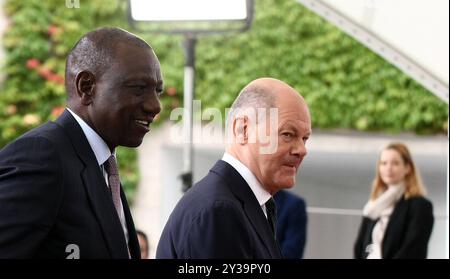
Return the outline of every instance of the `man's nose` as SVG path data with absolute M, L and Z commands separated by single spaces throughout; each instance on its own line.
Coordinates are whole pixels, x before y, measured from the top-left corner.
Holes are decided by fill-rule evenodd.
M 152 114 L 153 117 L 159 113 L 160 113 L 161 109 L 161 104 L 158 96 L 156 93 L 152 93 L 149 97 L 144 100 L 143 105 L 144 111 L 147 113 Z
M 305 144 L 305 142 L 301 139 L 302 140 L 295 141 L 291 150 L 291 154 L 301 156 L 299 157 L 303 157 L 307 155 L 307 150 Z

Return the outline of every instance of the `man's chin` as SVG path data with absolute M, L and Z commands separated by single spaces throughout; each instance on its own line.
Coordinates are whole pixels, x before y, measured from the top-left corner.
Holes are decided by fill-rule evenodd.
M 283 184 L 284 188 L 285 188 L 289 189 L 294 187 L 295 185 L 295 181 L 296 183 L 295 177 L 294 177 L 290 179 L 285 179 L 284 183 Z
M 294 187 L 295 185 L 295 179 L 288 179 L 284 178 L 277 183 L 277 188 L 282 189 L 289 189 Z
M 290 183 L 285 186 L 284 188 L 286 189 L 290 189 L 294 187 L 295 185 L 295 181 L 294 183 Z
M 123 144 L 121 144 L 121 146 L 133 148 L 139 147 L 142 143 L 143 142 L 143 138 L 139 138 L 141 139 L 136 139 L 130 140 Z

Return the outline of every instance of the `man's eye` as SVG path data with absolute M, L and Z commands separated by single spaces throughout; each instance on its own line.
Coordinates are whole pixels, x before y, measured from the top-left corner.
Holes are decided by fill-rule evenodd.
M 289 140 L 293 138 L 294 136 L 292 133 L 288 132 L 284 132 L 281 134 L 284 139 Z
M 144 84 L 129 84 L 131 85 L 127 85 L 128 88 L 135 89 L 143 90 L 144 89 L 148 86 Z

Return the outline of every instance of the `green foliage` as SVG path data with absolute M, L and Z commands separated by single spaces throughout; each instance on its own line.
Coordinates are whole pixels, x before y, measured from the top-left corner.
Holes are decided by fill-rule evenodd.
M 241 88 L 252 79 L 263 76 L 272 76 L 286 81 L 301 92 L 309 104 L 314 127 L 327 128 L 349 128 L 349 129 L 396 132 L 409 131 L 420 133 L 437 133 L 445 131 L 448 117 L 448 106 L 413 80 L 405 75 L 396 68 L 329 23 L 314 14 L 293 0 L 278 1 L 272 0 L 256 0 L 256 14 L 253 26 L 250 32 L 228 37 L 212 37 L 199 40 L 197 51 L 198 55 L 197 67 L 196 92 L 197 98 L 202 100 L 203 107 L 229 107 Z
M 270 76 L 284 80 L 302 93 L 309 104 L 314 128 L 346 128 L 360 130 L 379 130 L 392 132 L 411 131 L 419 133 L 439 133 L 447 130 L 448 106 L 403 73 L 339 30 L 302 6 L 296 0 L 256 0 L 253 26 L 247 33 L 199 38 L 197 45 L 196 78 L 196 99 L 202 99 L 202 108 L 215 107 L 222 109 L 229 107 L 242 87 L 253 79 L 263 76 Z M 5 80 L 0 89 L 0 147 L 24 132 L 49 120 L 54 120 L 65 104 L 65 92 L 63 84 L 65 57 L 82 34 L 101 26 L 118 26 L 129 30 L 125 14 L 126 2 L 122 0 L 80 1 L 80 9 L 66 8 L 65 1 L 55 0 L 41 1 L 37 0 L 19 1 L 7 0 L 4 9 L 11 23 L 4 37 L 6 57 L 4 70 Z M 160 122 L 169 116 L 171 109 L 182 106 L 184 56 L 181 47 L 182 37 L 169 35 L 139 34 L 147 41 L 151 43 L 161 62 L 166 91 L 161 100 L 164 109 L 160 116 Z M 122 149 L 119 155 L 128 164 L 120 166 L 127 189 L 133 189 L 138 181 L 135 150 Z
M 314 128 L 345 128 L 363 131 L 380 131 L 396 133 L 408 131 L 418 133 L 441 133 L 447 131 L 448 106 L 434 95 L 389 63 L 332 25 L 311 12 L 294 0 L 256 0 L 253 26 L 249 32 L 223 36 L 202 37 L 197 42 L 196 81 L 196 99 L 202 100 L 202 109 L 213 107 L 223 109 L 229 107 L 243 86 L 253 79 L 264 76 L 271 76 L 285 81 L 302 93 L 309 105 Z M 161 114 L 161 118 L 165 119 L 170 115 L 171 109 L 182 105 L 183 77 L 183 55 L 181 45 L 181 38 L 167 35 L 143 35 L 153 46 L 161 61 L 167 93 L 162 102 L 165 108 Z

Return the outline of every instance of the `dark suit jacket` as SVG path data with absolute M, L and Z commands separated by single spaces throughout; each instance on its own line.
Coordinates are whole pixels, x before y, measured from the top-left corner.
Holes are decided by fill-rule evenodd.
M 282 189 L 273 196 L 277 207 L 277 239 L 280 244 L 282 252 L 284 258 L 295 259 L 302 259 L 306 240 L 307 216 L 305 200 L 302 198 Z
M 210 171 L 208 175 L 186 192 L 173 211 L 164 229 L 158 245 L 156 258 L 174 258 L 179 259 L 200 258 L 204 259 L 217 258 L 232 258 L 261 259 L 280 258 L 281 254 L 268 222 L 255 196 L 246 182 L 234 168 L 224 161 L 218 161 Z
M 128 258 L 128 254 L 125 237 L 110 194 L 94 154 L 81 128 L 71 114 L 67 110 L 54 122 L 50 122 L 23 135 L 0 151 L 0 258 L 65 258 L 74 250 L 65 250 L 70 243 L 79 246 L 80 258 Z M 129 235 L 129 247 L 132 258 L 140 258 L 139 246 L 132 218 L 123 190 L 121 194 Z
M 383 259 L 400 258 L 417 258 L 425 259 L 427 255 L 428 242 L 432 231 L 434 221 L 432 203 L 425 198 L 421 197 L 416 197 L 405 200 L 403 197 L 396 205 L 388 223 L 383 240 L 382 247 L 382 255 Z M 372 231 L 377 221 L 364 217 L 363 218 L 354 248 L 354 257 L 358 259 L 366 258 L 368 254 L 365 247 L 372 243 Z

